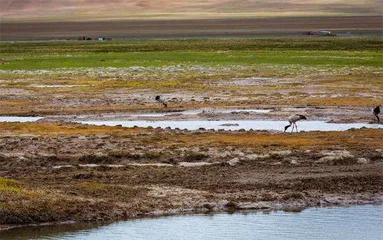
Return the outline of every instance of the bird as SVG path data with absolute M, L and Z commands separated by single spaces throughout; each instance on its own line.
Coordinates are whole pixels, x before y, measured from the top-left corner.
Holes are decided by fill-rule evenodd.
M 380 110 L 380 106 L 376 106 L 373 110 L 373 113 L 377 119 L 378 123 L 380 122 L 379 116 L 377 115 L 379 115 L 381 111 Z
M 291 131 L 292 133 L 294 129 L 294 125 L 295 127 L 297 132 L 298 132 L 296 122 L 302 120 L 307 120 L 307 118 L 303 115 L 296 114 L 291 116 L 288 119 L 288 120 L 290 124 L 286 126 L 285 125 L 285 129 L 284 131 L 285 133 L 287 129 L 292 125 L 292 131 Z
M 161 98 L 158 94 L 155 98 L 156 101 L 164 105 L 165 108 L 167 108 L 167 104 L 165 100 L 161 99 Z

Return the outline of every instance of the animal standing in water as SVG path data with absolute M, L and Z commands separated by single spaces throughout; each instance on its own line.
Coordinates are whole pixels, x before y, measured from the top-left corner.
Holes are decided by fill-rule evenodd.
M 380 106 L 378 106 L 373 109 L 373 113 L 377 119 L 378 123 L 380 122 L 379 116 L 377 115 L 379 115 L 381 111 L 380 110 Z
M 290 124 L 286 126 L 285 125 L 285 129 L 284 131 L 285 133 L 287 129 L 292 125 L 292 131 L 291 131 L 292 133 L 294 129 L 294 125 L 295 126 L 297 133 L 298 131 L 297 127 L 296 122 L 302 120 L 307 120 L 307 118 L 305 116 L 296 114 L 297 115 L 293 115 L 288 118 L 288 120 Z
M 167 108 L 167 104 L 165 100 L 161 99 L 161 98 L 158 94 L 155 98 L 156 101 L 164 105 L 165 108 Z

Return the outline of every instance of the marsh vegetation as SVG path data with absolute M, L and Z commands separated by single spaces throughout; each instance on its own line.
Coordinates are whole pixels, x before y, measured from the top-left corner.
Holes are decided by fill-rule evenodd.
M 371 108 L 383 102 L 383 73 L 382 58 L 383 42 L 381 38 L 283 38 L 265 39 L 230 39 L 150 40 L 117 42 L 76 42 L 72 41 L 0 43 L 0 104 L 1 115 L 46 117 L 34 123 L 0 123 L 0 225 L 65 221 L 69 220 L 90 221 L 125 219 L 134 217 L 184 212 L 196 212 L 241 209 L 294 209 L 315 206 L 382 203 L 382 169 L 383 162 L 382 129 L 355 129 L 342 132 L 301 132 L 287 135 L 277 131 L 221 131 L 126 128 L 119 126 L 93 126 L 73 123 L 76 119 L 87 120 L 103 117 L 116 118 L 125 114 L 144 114 L 135 118 L 150 118 L 151 114 L 165 114 L 160 118 L 197 118 L 212 120 L 220 118 L 241 120 L 285 120 L 293 113 L 303 113 L 311 120 L 353 123 L 374 121 Z M 203 114 L 176 114 L 183 111 L 194 111 L 199 108 L 229 110 L 218 113 L 206 110 Z M 152 97 L 156 95 L 164 96 L 170 105 L 164 110 Z M 263 112 L 239 112 L 233 109 L 257 109 L 268 110 Z

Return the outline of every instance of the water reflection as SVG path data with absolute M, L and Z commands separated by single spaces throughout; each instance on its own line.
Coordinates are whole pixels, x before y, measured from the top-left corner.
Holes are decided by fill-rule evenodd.
M 71 236 L 75 236 L 78 234 L 91 230 L 93 231 L 102 226 L 107 224 L 93 223 L 76 223 L 72 224 L 68 223 L 68 224 L 53 225 L 37 226 L 32 226 L 10 229 L 11 230 L 0 231 L 0 239 L 16 239 L 20 240 L 35 239 L 50 239 L 63 238 L 63 237 L 67 238 Z
M 324 239 L 380 239 L 383 234 L 383 206 L 356 206 L 345 208 L 329 208 L 307 209 L 300 213 L 282 212 L 273 212 L 266 214 L 260 212 L 207 215 L 193 215 L 166 217 L 147 219 L 141 219 L 116 223 L 105 226 L 86 224 L 79 224 L 55 226 L 29 227 L 16 229 L 0 232 L 0 239 L 6 240 L 11 239 L 109 239 L 147 239 L 154 240 L 165 239 L 174 240 L 178 239 L 191 240 L 208 239 L 215 240 L 228 239 L 232 240 L 239 239 L 292 239 L 296 240 L 311 239 L 315 240 Z

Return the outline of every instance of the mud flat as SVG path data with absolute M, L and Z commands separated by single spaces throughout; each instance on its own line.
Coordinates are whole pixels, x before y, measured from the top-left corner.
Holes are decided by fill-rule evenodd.
M 383 151 L 381 141 L 382 129 L 357 129 L 340 132 L 330 132 L 270 133 L 261 131 L 245 132 L 188 132 L 160 129 L 128 128 L 84 125 L 65 123 L 9 123 L 0 123 L 1 168 L 0 177 L 1 202 L 0 207 L 0 222 L 4 227 L 25 224 L 70 221 L 107 221 L 159 215 L 253 209 L 277 209 L 290 211 L 319 206 L 339 206 L 382 203 L 383 199 L 382 177 L 383 161 Z

